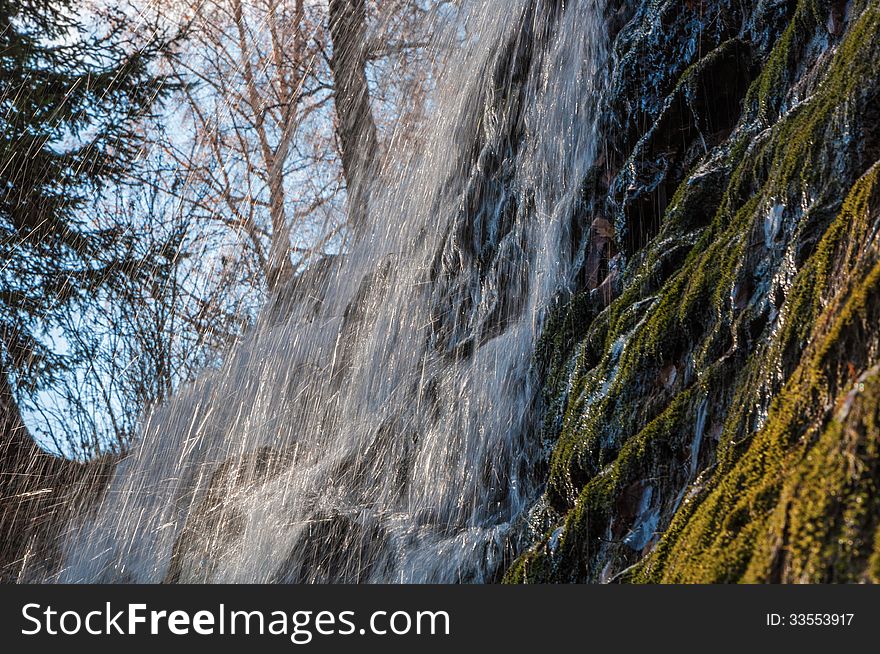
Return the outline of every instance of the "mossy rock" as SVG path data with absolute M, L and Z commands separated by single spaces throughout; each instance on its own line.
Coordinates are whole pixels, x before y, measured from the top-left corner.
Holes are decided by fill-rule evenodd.
M 547 323 L 545 393 L 554 418 L 545 422 L 545 439 L 553 444 L 545 499 L 559 519 L 509 570 L 506 581 L 857 581 L 878 579 L 880 555 L 876 508 L 869 502 L 876 463 L 869 435 L 876 429 L 876 367 L 880 362 L 880 274 L 875 233 L 878 223 L 877 162 L 880 152 L 880 7 L 856 1 L 841 15 L 839 3 L 801 0 L 745 97 L 740 123 L 692 166 L 675 193 L 653 238 L 631 255 L 620 298 L 598 314 L 569 309 L 566 320 Z M 634 538 L 650 515 L 655 532 L 650 539 Z M 748 50 L 760 58 L 763 45 Z

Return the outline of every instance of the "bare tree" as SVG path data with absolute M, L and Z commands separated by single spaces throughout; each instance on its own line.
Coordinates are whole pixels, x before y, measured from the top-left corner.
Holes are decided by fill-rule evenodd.
M 150 3 L 166 21 L 190 21 L 190 41 L 167 66 L 187 84 L 181 108 L 152 134 L 174 171 L 162 189 L 189 205 L 194 220 L 226 229 L 220 248 L 239 265 L 240 282 L 263 294 L 271 294 L 323 254 L 344 251 L 346 239 L 364 224 L 370 188 L 391 135 L 411 139 L 430 79 L 424 54 L 433 11 L 449 3 L 436 0 L 332 0 L 322 3 L 299 0 L 201 0 L 183 15 L 173 0 Z
M 162 190 L 189 204 L 193 218 L 203 224 L 218 223 L 229 231 L 226 256 L 236 257 L 241 267 L 241 282 L 270 293 L 285 283 L 308 258 L 337 239 L 343 226 L 340 213 L 332 206 L 344 184 L 335 166 L 335 137 L 329 117 L 332 89 L 327 80 L 325 58 L 326 40 L 323 14 L 313 4 L 297 0 L 208 0 L 194 5 L 191 16 L 177 16 L 177 3 L 169 1 L 157 6 L 167 20 L 191 20 L 191 38 L 186 48 L 167 65 L 187 84 L 181 107 L 166 127 L 153 137 L 176 172 Z
M 180 106 L 144 127 L 152 143 L 125 181 L 94 203 L 95 224 L 112 231 L 128 249 L 119 255 L 124 268 L 117 281 L 64 317 L 65 349 L 87 364 L 68 371 L 65 382 L 30 406 L 38 440 L 58 453 L 85 459 L 104 451 L 124 451 L 138 430 L 138 421 L 146 407 L 164 402 L 179 386 L 220 361 L 229 347 L 249 329 L 266 295 L 281 290 L 310 263 L 310 255 L 343 251 L 343 239 L 363 218 L 370 180 L 383 153 L 378 133 L 401 135 L 400 125 L 409 125 L 425 94 L 413 101 L 404 92 L 421 89 L 429 77 L 412 56 L 423 46 L 415 40 L 392 42 L 387 34 L 414 33 L 426 14 L 403 0 L 326 6 L 326 12 L 308 14 L 302 1 L 270 0 L 252 5 L 236 0 L 217 0 L 190 18 L 191 40 L 179 55 L 165 61 L 170 73 L 181 79 Z M 371 99 L 379 105 L 382 120 L 372 120 Z M 325 38 L 334 33 L 342 45 L 334 48 Z M 310 132 L 295 129 L 303 121 L 316 127 Z M 187 17 L 162 14 L 159 19 L 183 21 Z M 341 99 L 357 95 L 357 104 Z

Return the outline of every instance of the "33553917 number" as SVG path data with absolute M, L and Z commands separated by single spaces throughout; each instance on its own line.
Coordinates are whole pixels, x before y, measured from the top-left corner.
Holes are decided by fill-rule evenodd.
M 792 613 L 788 614 L 768 613 L 766 616 L 766 626 L 851 626 L 855 613 Z

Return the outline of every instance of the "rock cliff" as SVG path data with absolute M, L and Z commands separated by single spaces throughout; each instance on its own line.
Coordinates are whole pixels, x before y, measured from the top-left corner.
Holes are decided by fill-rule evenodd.
M 752 3 L 648 0 L 612 3 L 607 24 L 615 43 L 602 121 L 603 152 L 584 184 L 583 224 L 594 226 L 594 267 L 584 275 L 581 291 L 554 311 L 536 353 L 543 381 L 543 437 L 547 448 L 546 493 L 529 518 L 533 543 L 506 573 L 509 582 L 856 582 L 880 580 L 880 244 L 880 4 L 873 0 L 760 0 Z M 597 238 L 603 225 L 613 226 L 613 239 Z

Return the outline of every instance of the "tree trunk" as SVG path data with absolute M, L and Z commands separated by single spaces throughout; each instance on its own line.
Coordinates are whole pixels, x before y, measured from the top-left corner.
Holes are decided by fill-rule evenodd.
M 55 457 L 41 450 L 31 437 L 23 421 L 5 370 L 0 361 L 0 533 L 2 537 L 0 548 L 0 583 L 23 581 L 30 572 L 42 577 L 55 571 L 58 563 L 58 541 L 62 528 L 87 498 L 94 498 L 106 485 L 114 462 L 108 457 L 84 464 Z
M 342 154 L 342 164 L 347 187 L 349 223 L 356 235 L 363 231 L 368 211 L 369 187 L 377 168 L 378 141 L 370 104 L 370 97 L 365 69 L 367 58 L 365 35 L 365 0 L 329 0 L 329 25 L 333 48 L 333 55 L 330 63 L 335 87 L 335 104 L 338 123 L 337 128 Z

